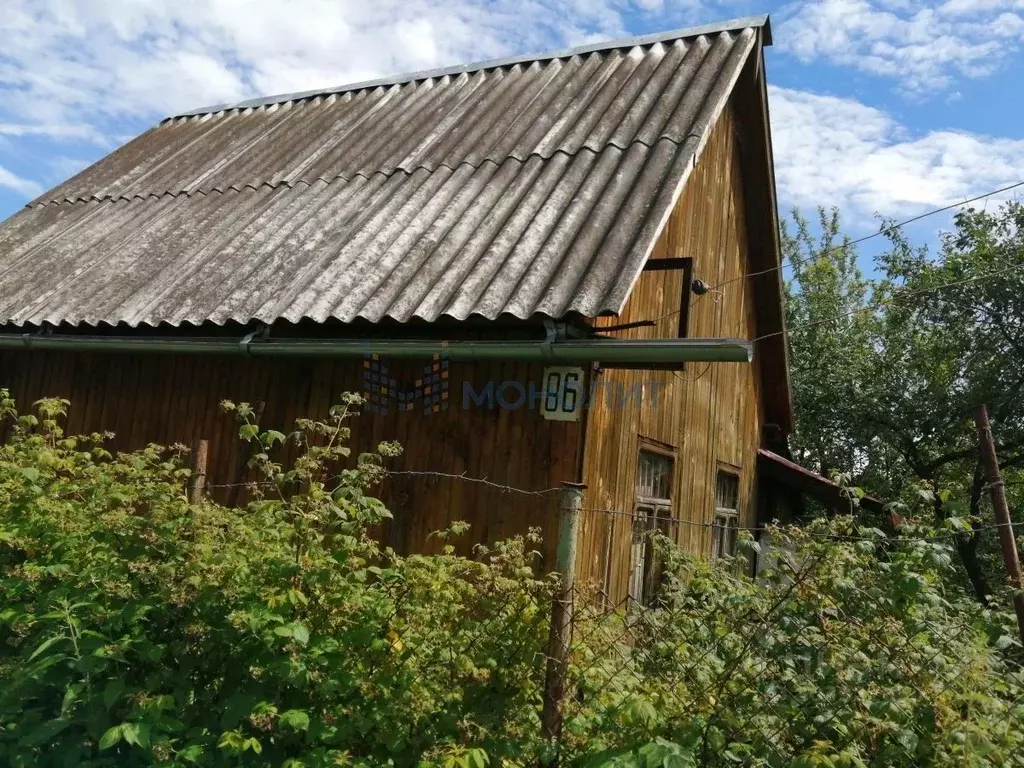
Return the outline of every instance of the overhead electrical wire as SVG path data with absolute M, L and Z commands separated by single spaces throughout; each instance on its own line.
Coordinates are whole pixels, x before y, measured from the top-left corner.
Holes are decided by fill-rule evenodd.
M 1014 272 L 1020 273 L 1024 270 L 1020 265 L 1014 266 L 966 279 L 937 285 L 928 288 L 911 291 L 896 289 L 893 293 L 898 294 L 899 298 L 926 294 L 942 289 L 975 283 Z M 790 328 L 761 335 L 750 341 L 756 342 L 765 339 L 786 334 L 792 331 L 816 326 L 832 321 L 839 317 L 848 317 L 864 311 L 870 311 L 885 306 L 896 303 L 891 297 L 889 300 L 873 302 L 865 306 L 854 309 L 829 318 L 808 323 L 796 325 Z
M 850 240 L 823 250 L 818 255 L 822 255 L 860 244 L 876 237 L 888 234 L 917 221 L 999 194 L 1024 186 L 1024 179 L 1012 184 L 920 214 L 885 227 L 876 232 Z M 709 287 L 709 291 L 719 290 L 723 287 L 742 280 L 763 275 L 782 270 L 791 264 L 780 264 L 770 268 L 741 275 Z M 660 321 L 681 314 L 683 307 L 653 319 L 652 324 Z M 781 332 L 760 337 L 756 340 L 781 333 Z M 697 303 L 695 298 L 691 305 Z
M 823 250 L 818 255 L 822 255 L 860 244 L 872 239 L 898 230 L 910 224 L 941 213 L 1005 192 L 1024 186 L 1024 180 L 1013 184 L 926 212 L 882 228 L 876 232 L 850 240 Z M 721 287 L 743 279 L 762 275 L 781 270 L 790 265 L 778 265 L 767 269 L 742 275 L 723 282 L 711 288 L 713 289 Z

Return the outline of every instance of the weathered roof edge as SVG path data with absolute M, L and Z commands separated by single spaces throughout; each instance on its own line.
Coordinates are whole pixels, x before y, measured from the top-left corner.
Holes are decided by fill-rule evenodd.
M 757 452 L 758 458 L 776 479 L 787 481 L 794 487 L 826 504 L 830 504 L 839 508 L 846 508 L 850 502 L 844 494 L 845 489 L 831 479 L 804 467 L 796 462 L 767 449 L 759 448 Z M 881 513 L 887 511 L 885 502 L 869 495 L 865 495 L 859 499 L 860 506 L 871 511 Z M 798 484 L 799 480 L 805 482 L 802 486 Z
M 770 19 L 768 13 L 714 23 L 639 36 L 634 36 L 590 44 L 571 48 L 456 65 L 428 70 L 373 79 L 350 84 L 287 94 L 282 94 L 208 106 L 168 116 L 163 121 L 214 113 L 227 110 L 256 108 L 286 102 L 330 95 L 386 85 L 397 85 L 415 81 L 489 69 L 522 63 L 562 58 L 605 50 L 655 44 L 660 42 L 747 28 L 761 28 L 762 46 L 770 46 L 772 42 Z
M 702 157 L 704 149 L 728 102 L 743 71 L 743 66 L 739 66 L 735 71 L 726 84 L 718 93 L 718 98 L 712 105 L 709 117 L 699 135 L 690 133 L 681 148 L 692 139 L 697 140 L 686 168 L 676 183 L 671 194 L 671 203 L 663 212 L 657 228 L 657 234 L 650 242 L 627 290 L 620 300 L 616 316 L 622 313 L 642 273 L 643 269 L 682 195 L 691 174 Z M 765 42 L 758 42 L 758 37 L 762 38 L 771 33 L 765 32 L 761 36 L 756 35 L 743 56 L 744 65 L 751 54 L 760 56 Z M 713 89 L 708 98 L 714 95 Z M 765 24 L 768 16 L 764 16 Z

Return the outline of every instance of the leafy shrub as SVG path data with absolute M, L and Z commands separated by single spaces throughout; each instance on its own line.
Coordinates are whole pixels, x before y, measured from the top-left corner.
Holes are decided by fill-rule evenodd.
M 67 402 L 40 400 L 36 415 L 18 415 L 7 393 L 0 390 L 0 417 L 14 426 L 0 453 L 0 765 L 22 766 L 244 765 L 248 766 L 411 765 L 480 768 L 486 765 L 530 765 L 558 754 L 564 765 L 636 766 L 741 765 L 843 766 L 1024 764 L 1024 697 L 1019 645 L 1006 613 L 981 608 L 949 586 L 950 538 L 908 529 L 896 541 L 867 529 L 850 538 L 847 519 L 772 535 L 792 543 L 756 581 L 741 575 L 734 565 L 691 559 L 659 540 L 665 578 L 658 605 L 615 612 L 578 599 L 563 739 L 552 746 L 541 738 L 540 713 L 552 580 L 534 576 L 536 538 L 527 536 L 479 549 L 475 557 L 396 555 L 368 535 L 389 513 L 371 493 L 396 445 L 382 444 L 376 454 L 349 456 L 347 423 L 359 400 L 348 396 L 323 420 L 299 420 L 292 435 L 259 429 L 249 405 L 225 403 L 249 443 L 257 479 L 252 500 L 240 509 L 187 501 L 186 449 L 154 447 L 114 456 L 103 447 L 108 435 L 64 436 L 59 424 Z M 287 468 L 275 459 L 286 441 L 299 457 Z M 465 528 L 457 525 L 437 535 L 446 540 Z
M 68 403 L 54 400 L 38 403 L 39 416 L 18 416 L 6 392 L 0 392 L 4 416 L 16 422 L 13 438 L 0 452 L 0 763 L 13 766 L 192 765 L 368 765 L 482 761 L 481 754 L 513 759 L 536 742 L 536 701 L 549 583 L 532 578 L 530 542 L 522 539 L 501 543 L 475 561 L 452 555 L 403 558 L 379 547 L 365 532 L 389 513 L 367 490 L 379 476 L 381 455 L 359 456 L 354 469 L 336 470 L 349 451 L 345 444 L 354 399 L 333 408 L 327 421 L 302 420 L 289 439 L 300 446 L 301 456 L 289 470 L 271 461 L 271 448 L 286 436 L 257 429 L 246 404 L 226 406 L 240 418 L 240 435 L 255 444 L 253 463 L 263 477 L 254 501 L 235 511 L 206 501 L 190 507 L 184 494 L 188 475 L 183 449 L 154 447 L 114 457 L 103 448 L 104 435 L 65 437 L 57 423 Z
M 904 529 L 894 540 L 871 528 L 850 532 L 850 518 L 785 530 L 770 530 L 776 553 L 756 580 L 739 574 L 738 562 L 725 565 L 684 557 L 664 540 L 660 543 L 669 579 L 658 606 L 613 613 L 593 611 L 579 622 L 585 639 L 577 681 L 581 703 L 567 724 L 569 749 L 584 752 L 603 750 L 594 760 L 607 765 L 715 765 L 820 766 L 1024 765 L 1024 670 L 1013 615 L 984 609 L 954 586 L 951 532 Z M 746 549 L 760 549 L 748 539 Z

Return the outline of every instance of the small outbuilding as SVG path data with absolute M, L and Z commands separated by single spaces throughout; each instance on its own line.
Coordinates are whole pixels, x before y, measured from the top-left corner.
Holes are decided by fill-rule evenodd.
M 577 576 L 612 599 L 643 598 L 652 570 L 644 532 L 658 526 L 689 551 L 722 554 L 735 547 L 736 529 L 757 522 L 759 453 L 792 430 L 778 230 L 763 50 L 772 41 L 767 16 L 202 109 L 166 119 L 0 224 L 0 383 L 24 406 L 45 395 L 70 398 L 69 431 L 113 430 L 115 448 L 209 441 L 208 484 L 221 501 L 239 502 L 248 450 L 218 405 L 224 399 L 259 404 L 263 425 L 287 431 L 297 417 L 324 415 L 342 391 L 364 391 L 368 412 L 353 423 L 356 451 L 388 438 L 405 446 L 381 492 L 396 517 L 380 535 L 399 551 L 427 551 L 438 545 L 427 534 L 460 519 L 472 524 L 465 546 L 541 528 L 547 563 L 552 563 L 560 483 L 586 484 Z

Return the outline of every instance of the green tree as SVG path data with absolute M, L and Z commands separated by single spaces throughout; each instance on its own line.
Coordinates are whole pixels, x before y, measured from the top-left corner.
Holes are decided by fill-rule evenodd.
M 792 227 L 783 222 L 782 237 L 784 256 L 792 271 L 787 282 L 787 323 L 792 353 L 791 363 L 798 428 L 790 446 L 799 462 L 827 476 L 834 469 L 848 472 L 851 468 L 866 466 L 863 436 L 854 419 L 860 387 L 870 372 L 872 328 L 877 318 L 864 311 L 872 287 L 858 267 L 856 250 L 842 234 L 839 211 L 819 209 L 818 214 L 819 235 L 815 236 L 808 221 L 794 209 Z
M 935 258 L 924 248 L 914 247 L 899 228 L 882 223 L 891 247 L 876 259 L 877 279 L 865 279 L 856 267 L 856 252 L 841 238 L 838 214 L 821 214 L 822 237 L 814 240 L 805 221 L 795 214 L 796 234 L 785 236 L 786 254 L 794 266 L 788 294 L 798 426 L 795 442 L 803 460 L 825 471 L 837 467 L 853 473 L 857 484 L 880 497 L 908 503 L 912 511 L 929 514 L 937 524 L 953 517 L 968 519 L 973 528 L 957 542 L 961 563 L 978 598 L 983 600 L 1003 582 L 992 548 L 984 543 L 993 539 L 983 477 L 970 411 L 977 403 L 989 405 L 1001 461 L 1014 490 L 1024 463 L 1024 370 L 1021 354 L 1024 349 L 1024 208 L 1012 202 L 993 213 L 968 209 L 954 217 L 954 230 L 943 235 Z M 1019 511 L 1019 492 L 1010 497 Z

